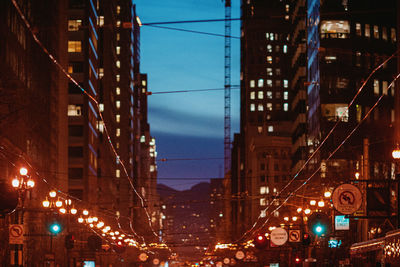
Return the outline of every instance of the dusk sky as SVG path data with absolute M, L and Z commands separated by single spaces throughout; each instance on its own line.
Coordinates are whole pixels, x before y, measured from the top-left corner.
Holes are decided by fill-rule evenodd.
M 182 93 L 156 94 L 149 96 L 149 120 L 152 134 L 156 139 L 158 155 L 158 160 L 165 158 L 170 160 L 164 162 L 158 161 L 158 174 L 159 182 L 180 190 L 189 188 L 199 182 L 206 181 L 210 178 L 222 177 L 223 173 L 224 141 L 224 90 Z M 141 73 L 148 73 L 148 89 L 152 92 L 224 88 L 224 38 L 220 37 L 158 28 L 147 26 L 141 26 Z M 135 0 L 137 13 L 143 23 L 171 21 L 213 19 L 224 19 L 225 4 L 219 0 L 151 0 Z M 224 22 L 214 22 L 161 25 L 165 26 L 220 34 L 224 35 Z M 240 39 L 231 39 L 232 49 L 232 85 L 239 85 L 240 69 Z M 233 89 L 231 94 L 232 134 L 239 131 L 239 89 Z M 232 1 L 232 18 L 240 18 L 240 1 Z M 240 21 L 232 21 L 232 36 L 240 37 Z

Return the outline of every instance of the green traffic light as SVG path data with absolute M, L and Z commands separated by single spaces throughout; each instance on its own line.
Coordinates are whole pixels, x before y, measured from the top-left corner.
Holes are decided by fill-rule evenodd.
M 50 223 L 49 230 L 52 234 L 56 235 L 62 231 L 62 228 L 60 224 L 56 222 L 55 222 L 51 224 Z
M 323 226 L 321 225 L 316 225 L 314 229 L 315 234 L 318 235 L 324 234 L 325 231 Z

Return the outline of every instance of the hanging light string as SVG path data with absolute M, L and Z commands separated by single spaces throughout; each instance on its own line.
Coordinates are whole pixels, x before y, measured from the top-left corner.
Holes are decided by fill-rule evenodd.
M 126 167 L 123 161 L 120 157 L 116 150 L 112 141 L 106 124 L 102 115 L 98 101 L 77 82 L 61 65 L 55 58 L 46 48 L 38 38 L 36 34 L 34 33 L 30 24 L 16 2 L 16 0 L 11 0 L 18 13 L 37 44 L 38 44 L 45 53 L 51 60 L 64 74 L 67 78 L 71 81 L 85 94 L 89 97 L 96 106 L 100 118 L 103 123 L 104 128 L 107 138 L 109 144 L 115 156 L 119 161 L 132 189 L 138 197 L 140 199 L 141 207 L 145 212 L 148 222 L 150 228 L 155 237 L 159 237 L 155 231 L 153 227 L 150 215 L 145 205 L 145 201 L 141 195 L 137 191 L 133 184 L 132 179 L 129 175 Z
M 66 193 L 59 189 L 55 186 L 50 183 L 46 178 L 41 177 L 41 176 L 38 171 L 36 171 L 30 162 L 26 160 L 24 156 L 20 154 L 14 154 L 14 156 L 16 156 L 24 161 L 24 163 L 28 166 L 31 171 L 33 171 L 39 179 L 38 182 L 42 181 L 48 186 L 50 190 L 53 190 L 60 194 L 62 198 L 66 200 L 68 199 L 76 201 L 82 203 L 87 204 L 85 205 L 90 206 L 90 204 L 89 204 L 84 201 Z M 115 219 L 120 230 L 124 231 L 121 226 L 119 222 L 119 219 L 121 216 L 117 217 L 112 210 L 103 209 L 102 211 L 97 211 L 98 213 L 102 213 L 106 216 Z M 10 160 L 10 159 L 5 153 L 5 148 L 4 146 L 0 146 L 1 151 L 0 152 L 8 162 L 10 164 L 16 168 L 16 164 Z M 131 229 L 134 235 L 133 236 L 142 240 L 145 245 L 144 239 L 141 235 L 140 237 L 131 227 Z M 132 220 L 130 217 L 126 216 L 122 216 L 123 218 L 129 220 L 130 225 L 132 224 Z M 92 210 L 89 207 L 88 210 Z
M 352 105 L 357 97 L 362 91 L 367 83 L 375 73 L 377 71 L 393 58 L 394 58 L 400 50 L 397 50 L 389 57 L 379 65 L 369 74 L 367 78 L 363 83 L 347 107 L 345 112 L 342 113 L 337 121 L 327 135 L 298 171 L 296 173 L 292 179 L 276 194 L 271 202 L 262 212 L 266 212 L 272 205 L 275 201 L 282 193 L 285 190 L 294 182 L 299 175 L 304 169 L 311 160 L 321 148 L 328 138 L 333 132 L 336 128 L 341 120 Z M 255 221 L 250 229 L 245 232 L 237 241 L 238 242 L 244 238 L 244 237 L 253 232 L 257 225 L 259 220 L 263 218 L 260 214 Z M 393 86 L 393 82 L 399 77 L 397 75 L 396 78 L 392 81 L 391 86 Z M 303 183 L 306 184 L 310 178 Z

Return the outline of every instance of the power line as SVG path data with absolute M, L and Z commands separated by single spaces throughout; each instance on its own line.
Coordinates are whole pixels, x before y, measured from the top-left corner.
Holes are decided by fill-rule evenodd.
M 213 91 L 218 91 L 225 90 L 225 88 L 209 88 L 207 89 L 200 89 L 184 90 L 166 91 L 151 92 L 147 92 L 147 95 L 161 94 L 174 93 L 185 93 L 196 92 Z M 240 89 L 240 85 L 232 85 L 233 88 L 230 89 Z
M 145 25 L 145 26 L 157 28 L 172 30 L 186 32 L 198 34 L 209 35 L 211 36 L 224 37 L 224 38 L 227 37 L 235 39 L 240 39 L 240 37 L 234 36 L 229 36 L 222 34 L 206 32 L 201 31 L 191 30 L 179 28 L 162 26 L 152 25 Z

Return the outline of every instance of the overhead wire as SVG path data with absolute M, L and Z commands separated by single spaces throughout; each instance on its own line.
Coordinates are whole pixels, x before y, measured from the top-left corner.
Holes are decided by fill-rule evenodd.
M 153 234 L 158 238 L 158 235 L 153 228 L 151 218 L 149 213 L 144 203 L 145 202 L 143 198 L 137 191 L 133 184 L 132 179 L 129 175 L 126 167 L 123 161 L 117 152 L 109 134 L 107 126 L 105 122 L 101 111 L 100 110 L 99 102 L 88 92 L 76 81 L 58 61 L 48 50 L 38 38 L 36 34 L 32 29 L 30 24 L 17 3 L 16 0 L 11 0 L 13 5 L 17 11 L 25 26 L 28 30 L 32 36 L 34 40 L 40 47 L 50 59 L 67 78 L 79 88 L 83 93 L 87 95 L 92 102 L 96 105 L 99 116 L 103 123 L 108 142 L 110 146 L 112 151 L 117 159 L 119 159 L 119 164 L 121 165 L 124 172 L 131 188 L 138 197 L 144 210 L 147 217 L 148 223 L 151 229 Z
M 163 94 L 176 93 L 186 93 L 197 92 L 214 91 L 218 91 L 225 90 L 225 88 L 210 88 L 208 89 L 201 89 L 183 90 L 163 91 L 159 91 L 153 92 L 151 91 L 147 92 L 147 95 Z M 240 85 L 233 85 L 231 87 L 233 88 L 230 88 L 234 90 L 236 89 L 240 89 Z
M 151 25 L 143 25 L 145 26 L 157 28 L 172 30 L 184 32 L 186 32 L 198 34 L 213 36 L 220 37 L 224 37 L 222 38 L 228 37 L 234 39 L 240 39 L 240 37 L 234 36 L 227 36 L 224 34 L 213 33 L 200 31 L 184 29 L 182 28 L 169 27 L 165 26 Z

